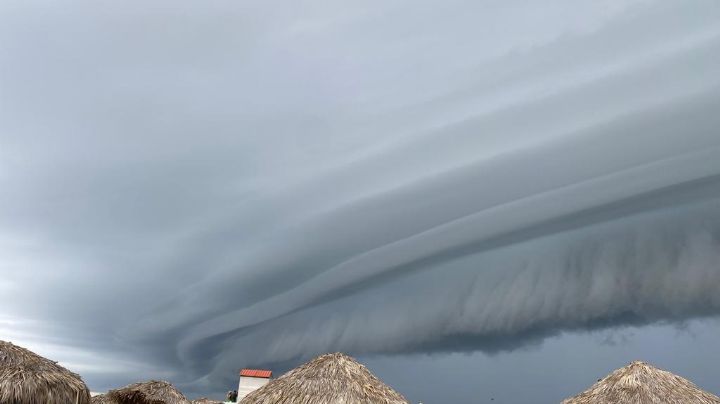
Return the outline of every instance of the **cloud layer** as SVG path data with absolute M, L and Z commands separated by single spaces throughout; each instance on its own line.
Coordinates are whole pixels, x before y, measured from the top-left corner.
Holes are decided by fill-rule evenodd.
M 1 6 L 0 91 L 0 305 L 0 336 L 56 351 L 94 352 L 101 361 L 77 364 L 111 384 L 113 372 L 171 376 L 195 391 L 221 391 L 234 380 L 234 369 L 244 365 L 289 366 L 315 354 L 337 350 L 360 354 L 509 351 L 563 332 L 703 318 L 720 314 L 720 84 L 720 7 L 716 2 L 560 1 L 542 7 L 514 2 L 452 2 L 440 10 L 430 2 L 385 2 L 341 7 L 331 2 L 299 2 L 293 6 L 263 2 L 199 4 L 161 2 L 154 5 L 81 3 L 66 9 L 49 3 L 8 1 Z

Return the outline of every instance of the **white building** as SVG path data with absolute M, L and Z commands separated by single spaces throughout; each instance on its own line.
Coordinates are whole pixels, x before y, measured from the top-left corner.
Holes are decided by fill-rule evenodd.
M 268 383 L 272 377 L 272 373 L 270 370 L 242 369 L 240 372 L 240 376 L 237 402 L 239 403 L 246 395 Z

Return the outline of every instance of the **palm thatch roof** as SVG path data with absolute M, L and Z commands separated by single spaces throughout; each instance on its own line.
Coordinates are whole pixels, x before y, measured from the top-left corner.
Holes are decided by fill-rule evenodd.
M 334 353 L 320 356 L 294 369 L 245 396 L 241 401 L 242 404 L 334 404 L 338 403 L 349 404 L 410 404 L 404 397 L 383 383 L 364 366 L 351 357 L 341 353 Z
M 660 404 L 720 404 L 720 398 L 702 390 L 688 380 L 640 361 L 636 361 L 613 372 L 599 381 L 586 391 L 574 397 L 564 400 L 561 404 L 603 404 L 607 403 Z
M 90 404 L 90 396 L 88 388 L 79 376 L 60 366 L 56 363 L 40 356 L 24 348 L 14 345 L 10 342 L 0 341 L 0 403 L 17 404 Z
M 222 404 L 222 402 L 205 398 L 198 398 L 200 399 L 193 400 L 192 403 L 193 404 Z
M 169 382 L 152 380 L 147 382 L 137 383 L 129 385 L 123 388 L 109 391 L 107 395 L 114 403 L 121 404 L 190 404 L 190 401 L 171 384 Z
M 91 403 L 94 404 L 116 404 L 116 402 L 111 399 L 107 394 L 101 394 L 91 397 Z

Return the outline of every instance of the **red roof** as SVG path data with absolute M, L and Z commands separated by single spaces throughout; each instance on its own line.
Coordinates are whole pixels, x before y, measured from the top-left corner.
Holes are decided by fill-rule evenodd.
M 240 376 L 250 377 L 265 378 L 271 378 L 272 375 L 272 371 L 268 370 L 246 369 L 242 369 L 240 372 Z

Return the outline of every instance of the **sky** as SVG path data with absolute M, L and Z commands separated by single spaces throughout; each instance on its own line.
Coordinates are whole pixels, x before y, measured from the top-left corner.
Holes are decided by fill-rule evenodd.
M 609 372 L 639 358 L 688 378 L 711 392 L 720 393 L 717 339 L 720 323 L 720 1 L 560 0 L 545 2 L 511 0 L 227 1 L 94 1 L 6 0 L 0 2 L 0 338 L 29 348 L 81 374 L 91 390 L 100 392 L 149 378 L 172 380 L 192 399 L 203 394 L 219 398 L 236 386 L 239 367 L 264 367 L 279 374 L 319 354 L 341 350 L 355 356 L 413 403 L 556 403 L 583 390 Z

